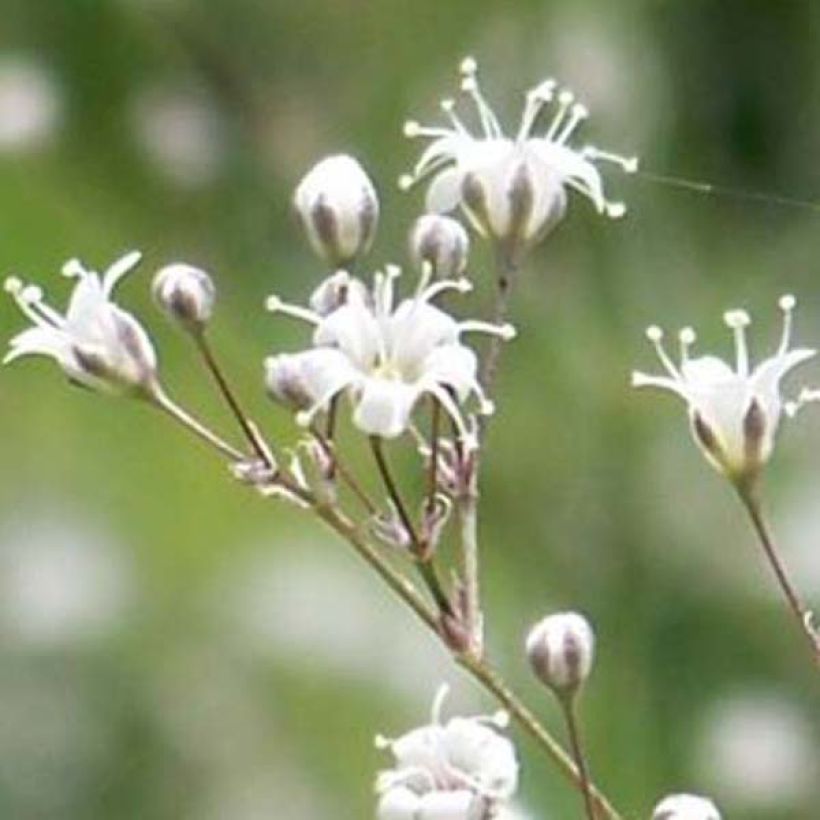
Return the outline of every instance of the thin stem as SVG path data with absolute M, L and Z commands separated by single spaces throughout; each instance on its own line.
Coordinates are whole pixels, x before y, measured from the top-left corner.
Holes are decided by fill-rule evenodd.
M 327 458 L 331 460 L 334 472 L 337 472 L 370 515 L 376 515 L 378 510 L 375 504 L 349 469 L 341 462 L 336 453 L 335 447 L 314 424 L 310 429 L 311 433 L 322 448 Z
M 596 820 L 592 796 L 590 790 L 590 784 L 589 771 L 580 737 L 576 708 L 576 695 L 571 695 L 560 699 L 567 725 L 571 748 L 577 769 L 580 776 L 581 788 L 587 820 Z
M 239 424 L 246 438 L 260 460 L 272 469 L 275 465 L 270 462 L 270 449 L 266 442 L 262 440 L 258 429 L 244 412 L 236 396 L 219 365 L 203 330 L 192 334 L 198 350 L 215 381 L 219 390 Z
M 502 324 L 506 321 L 509 310 L 509 301 L 519 267 L 518 263 L 510 254 L 499 247 L 496 252 L 496 278 L 497 284 L 496 297 L 491 317 L 491 321 L 496 324 Z M 504 342 L 502 338 L 494 335 L 490 339 L 488 348 L 480 369 L 480 380 L 487 395 L 491 398 L 500 363 L 501 352 Z
M 478 683 L 502 705 L 556 765 L 562 774 L 579 789 L 583 788 L 583 775 L 570 756 L 487 661 L 468 654 L 453 653 L 453 658 Z M 316 504 L 312 507 L 322 521 L 351 545 L 425 625 L 441 639 L 441 634 L 438 616 L 410 582 L 387 562 L 367 541 L 353 523 L 335 507 Z M 589 793 L 600 814 L 607 820 L 621 820 L 621 816 L 603 793 L 587 780 Z
M 474 479 L 470 479 L 470 486 L 456 498 L 456 512 L 459 519 L 461 571 L 463 587 L 463 611 L 464 623 L 469 639 L 471 651 L 479 658 L 483 650 L 483 620 L 480 605 L 480 583 L 478 537 L 477 531 L 478 511 L 478 496 Z
M 434 396 L 431 396 L 431 441 L 430 462 L 428 476 L 428 487 L 427 510 L 429 513 L 435 509 L 435 501 L 438 488 L 438 473 L 439 445 L 441 410 L 440 404 Z
M 383 451 L 381 438 L 377 436 L 370 436 L 371 449 L 380 474 L 388 494 L 410 539 L 413 552 L 417 559 L 415 564 L 442 614 L 453 615 L 452 606 L 439 580 L 429 556 L 424 554 L 424 546 L 421 542 L 395 482 L 389 468 Z
M 815 662 L 820 666 L 820 639 L 813 626 L 813 614 L 803 602 L 796 589 L 790 581 L 784 565 L 780 558 L 767 521 L 753 487 L 737 483 L 736 488 L 741 501 L 747 511 L 764 552 L 802 632 L 809 642 Z
M 193 433 L 232 461 L 244 461 L 246 457 L 244 453 L 233 447 L 178 405 L 160 388 L 156 387 L 151 393 L 148 400 L 156 407 L 162 410 Z
M 501 703 L 519 724 L 552 760 L 564 776 L 568 778 L 579 790 L 583 788 L 583 776 L 571 757 L 555 739 L 487 661 L 464 655 L 456 657 L 457 662 L 476 680 Z M 606 820 L 621 820 L 621 816 L 603 793 L 594 784 L 588 783 L 589 793 L 594 804 Z

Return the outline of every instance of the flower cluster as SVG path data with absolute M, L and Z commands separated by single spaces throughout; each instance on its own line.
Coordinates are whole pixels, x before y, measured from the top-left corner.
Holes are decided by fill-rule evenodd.
M 518 783 L 518 764 L 513 744 L 499 732 L 507 726 L 508 718 L 504 712 L 488 717 L 456 717 L 444 722 L 441 713 L 448 689 L 442 686 L 435 700 L 430 724 L 413 730 L 396 739 L 377 738 L 377 747 L 391 751 L 395 766 L 381 772 L 377 779 L 376 790 L 379 797 L 378 820 L 490 820 L 498 809 L 514 796 Z
M 478 398 L 478 411 L 487 414 L 493 409 L 477 380 L 477 355 L 462 342 L 462 334 L 469 331 L 487 332 L 509 340 L 515 334 L 511 325 L 496 326 L 477 320 L 457 321 L 431 302 L 446 290 L 469 291 L 468 279 L 438 281 L 432 284 L 423 275 L 414 295 L 395 303 L 394 288 L 401 269 L 392 266 L 375 274 L 372 288 L 368 290 L 363 283 L 344 274 L 332 277 L 332 284 L 343 292 L 338 304 L 326 313 L 285 303 L 276 296 L 268 297 L 268 309 L 301 319 L 313 326 L 313 349 L 294 354 L 280 354 L 266 359 L 266 381 L 270 393 L 299 407 L 297 418 L 302 426 L 309 426 L 318 412 L 326 410 L 337 395 L 345 391 L 354 405 L 353 423 L 367 435 L 393 438 L 407 431 L 415 405 L 426 393 L 441 403 L 464 436 L 468 433 L 460 407 L 472 394 Z M 326 282 L 319 295 L 330 286 Z

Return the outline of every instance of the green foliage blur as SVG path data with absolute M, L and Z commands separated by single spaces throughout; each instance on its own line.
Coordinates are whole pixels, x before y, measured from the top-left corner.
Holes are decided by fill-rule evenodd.
M 120 301 L 146 321 L 160 352 L 165 380 L 179 399 L 236 441 L 239 437 L 186 339 L 149 303 L 150 274 L 162 264 L 184 260 L 211 270 L 220 289 L 213 344 L 253 414 L 277 443 L 293 443 L 298 433 L 286 414 L 263 397 L 262 357 L 303 344 L 303 329 L 261 307 L 268 292 L 303 301 L 322 275 L 290 213 L 291 189 L 315 159 L 342 150 L 359 156 L 379 186 L 384 219 L 369 265 L 405 261 L 406 229 L 422 206 L 422 192 L 400 193 L 394 183 L 419 148 L 400 135 L 404 119 L 436 120 L 438 99 L 454 92 L 460 58 L 476 55 L 488 93 L 512 122 L 527 87 L 553 74 L 587 101 L 592 112 L 583 139 L 641 158 L 646 172 L 820 201 L 820 5 L 812 1 L 708 0 L 361 2 L 354 0 L 0 0 L 0 271 L 39 281 L 60 305 L 68 288 L 57 272 L 74 255 L 101 269 L 131 247 L 145 252 L 143 266 L 120 290 Z M 389 761 L 372 745 L 376 732 L 394 736 L 424 721 L 439 682 L 453 683 L 452 712 L 495 709 L 343 545 L 292 508 L 271 504 L 236 485 L 213 455 L 145 407 L 67 387 L 51 362 L 25 362 L 0 371 L 0 816 L 12 820 L 238 820 L 372 817 L 374 772 Z M 695 325 L 703 348 L 731 349 L 722 310 L 743 305 L 753 314 L 752 343 L 759 353 L 777 343 L 779 295 L 798 295 L 797 334 L 802 344 L 820 344 L 820 290 L 817 284 L 820 210 L 731 194 L 697 192 L 611 171 L 607 191 L 630 206 L 625 221 L 602 220 L 582 199 L 573 200 L 568 219 L 530 259 L 513 302 L 519 338 L 506 350 L 482 486 L 485 607 L 492 655 L 560 737 L 563 733 L 556 706 L 530 677 L 520 648 L 528 625 L 554 608 L 579 608 L 597 625 L 599 657 L 582 709 L 593 773 L 627 817 L 648 817 L 656 799 L 675 790 L 710 794 L 731 820 L 815 820 L 820 814 L 820 699 L 817 679 L 737 502 L 691 443 L 680 403 L 628 388 L 632 367 L 655 368 L 644 327 Z M 810 408 L 784 429 L 766 483 L 766 502 L 798 585 L 820 608 L 820 416 Z M 579 798 L 523 738 L 522 817 L 580 818 Z M 479 285 L 465 310 L 485 314 L 491 297 L 490 254 L 477 242 L 470 271 Z M 5 79 L 22 65 L 34 72 L 32 98 L 3 107 Z M 1 301 L 0 327 L 6 339 L 25 325 L 9 300 Z M 35 123 L 17 134 L 9 110 Z M 810 364 L 800 377 L 818 386 L 820 367 Z

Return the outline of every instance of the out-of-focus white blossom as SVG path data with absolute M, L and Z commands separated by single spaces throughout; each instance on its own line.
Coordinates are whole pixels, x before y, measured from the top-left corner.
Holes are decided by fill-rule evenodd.
M 14 152 L 39 148 L 52 136 L 59 122 L 61 109 L 61 101 L 55 82 L 47 70 L 34 60 L 9 56 L 0 59 L 0 152 Z
M 369 249 L 375 236 L 379 213 L 379 201 L 372 182 L 358 161 L 347 155 L 334 155 L 321 160 L 306 174 L 297 187 L 294 196 L 294 204 L 313 250 L 335 267 L 346 266 Z
M 682 793 L 668 796 L 660 801 L 653 811 L 652 820 L 721 820 L 721 816 L 715 804 L 709 799 L 695 795 Z
M 775 353 L 750 370 L 745 330 L 751 320 L 743 310 L 730 310 L 723 317 L 735 335 L 736 361 L 734 369 L 721 359 L 712 355 L 690 358 L 690 349 L 697 336 L 690 327 L 680 331 L 680 365 L 675 365 L 662 345 L 663 331 L 654 325 L 646 331 L 668 375 L 656 376 L 633 371 L 632 384 L 636 387 L 656 387 L 676 393 L 687 403 L 694 438 L 712 465 L 732 479 L 737 480 L 753 476 L 770 457 L 784 405 L 780 391 L 780 380 L 793 368 L 815 355 L 815 350 L 802 348 L 790 349 L 792 316 L 795 300 L 793 296 L 783 296 L 779 303 L 784 319 L 781 341 Z
M 426 127 L 412 120 L 405 123 L 405 135 L 433 140 L 421 155 L 412 172 L 400 178 L 401 187 L 408 188 L 426 177 L 433 176 L 426 200 L 428 211 L 442 213 L 461 207 L 478 231 L 515 248 L 526 248 L 541 239 L 564 215 L 567 204 L 567 188 L 576 190 L 589 199 L 600 213 L 617 218 L 625 213 L 625 205 L 606 200 L 597 161 L 611 161 L 630 173 L 637 169 L 637 161 L 591 147 L 573 148 L 569 140 L 588 113 L 569 90 L 559 90 L 556 80 L 547 79 L 529 91 L 518 131 L 513 137 L 505 134 L 496 115 L 485 99 L 479 87 L 476 61 L 468 57 L 462 64 L 462 89 L 475 103 L 481 127 L 479 135 L 473 134 L 456 114 L 454 100 L 444 100 L 441 107 L 451 122 L 446 126 Z M 557 110 L 544 131 L 536 135 L 535 129 L 544 107 L 557 100 Z
M 490 717 L 453 718 L 446 722 L 442 721 L 441 711 L 448 689 L 442 686 L 435 700 L 431 724 L 413 730 L 397 739 L 377 738 L 377 746 L 391 751 L 394 757 L 394 768 L 382 771 L 377 778 L 376 790 L 379 797 L 378 820 L 487 820 L 514 795 L 518 784 L 518 764 L 513 744 L 498 731 L 506 727 L 508 719 L 504 712 Z
M 695 753 L 700 765 L 699 775 L 710 789 L 717 791 L 740 810 L 765 814 L 774 810 L 795 809 L 817 797 L 817 785 L 820 781 L 820 767 L 813 730 L 816 726 L 811 708 L 805 712 L 778 692 L 752 690 L 727 696 L 716 703 L 704 716 L 702 731 Z
M 133 131 L 139 148 L 159 172 L 172 183 L 187 189 L 201 188 L 213 182 L 223 170 L 228 152 L 224 124 L 217 108 L 205 95 L 183 89 L 167 89 L 159 88 L 145 91 L 135 100 L 132 111 Z
M 139 252 L 130 252 L 115 262 L 101 275 L 84 267 L 79 260 L 70 260 L 63 268 L 63 275 L 76 281 L 65 316 L 61 315 L 44 301 L 42 289 L 34 285 L 24 285 L 16 276 L 6 279 L 5 288 L 34 326 L 14 336 L 3 362 L 8 363 L 25 355 L 44 355 L 54 358 L 71 381 L 106 392 L 143 392 L 152 389 L 156 376 L 156 355 L 149 336 L 137 320 L 111 301 L 113 291 L 119 281 L 139 263 Z
M 459 405 L 473 395 L 478 396 L 480 412 L 492 413 L 492 404 L 485 398 L 477 379 L 477 359 L 475 353 L 461 342 L 462 333 L 473 330 L 512 339 L 515 330 L 509 325 L 498 326 L 473 320 L 457 321 L 430 303 L 445 290 L 469 291 L 468 280 L 444 280 L 429 285 L 429 276 L 422 277 L 415 295 L 394 305 L 394 283 L 401 270 L 390 265 L 385 272 L 375 274 L 372 292 L 350 286 L 345 303 L 324 316 L 310 309 L 284 303 L 273 295 L 267 301 L 268 309 L 291 315 L 314 325 L 313 350 L 266 359 L 267 384 L 271 394 L 310 399 L 310 405 L 296 415 L 300 424 L 309 425 L 317 413 L 326 409 L 335 396 L 345 391 L 354 403 L 353 424 L 369 435 L 394 438 L 407 430 L 414 407 L 424 394 L 434 395 L 465 437 L 469 435 Z

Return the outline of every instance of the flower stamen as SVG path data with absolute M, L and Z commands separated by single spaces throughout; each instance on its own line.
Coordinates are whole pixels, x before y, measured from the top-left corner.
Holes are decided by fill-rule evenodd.
M 321 321 L 321 317 L 312 310 L 293 304 L 285 302 L 279 297 L 275 295 L 269 295 L 265 302 L 265 306 L 268 311 L 274 313 L 281 313 L 317 326 Z
M 658 325 L 652 325 L 646 329 L 646 337 L 652 344 L 655 349 L 659 359 L 669 374 L 676 379 L 681 379 L 681 375 L 679 370 L 667 353 L 663 345 L 663 331 Z
M 749 315 L 743 310 L 729 310 L 724 315 L 724 322 L 733 332 L 735 340 L 736 354 L 736 372 L 741 376 L 745 378 L 748 374 L 749 370 L 748 351 L 745 329 L 751 322 Z

